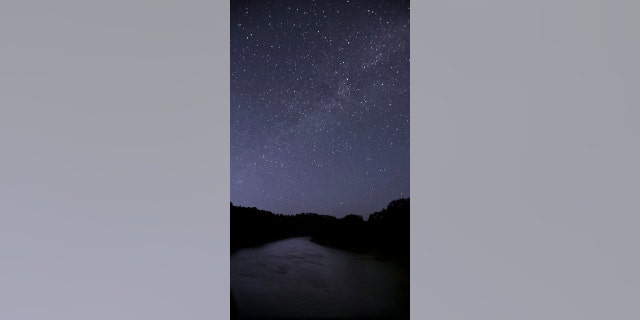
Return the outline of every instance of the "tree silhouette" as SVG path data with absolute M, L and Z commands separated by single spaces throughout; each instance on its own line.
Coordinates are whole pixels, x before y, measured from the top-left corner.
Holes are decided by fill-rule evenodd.
M 361 215 L 350 214 L 340 219 L 333 216 L 310 213 L 303 213 L 295 215 L 287 215 L 277 214 L 252 207 L 241 207 L 230 203 L 231 225 L 231 253 L 241 248 L 259 245 L 264 243 L 287 238 L 301 236 L 310 236 L 313 241 L 319 244 L 355 251 L 375 251 L 406 255 L 408 256 L 409 244 L 410 198 L 402 198 L 390 202 L 383 210 L 371 214 L 366 222 Z

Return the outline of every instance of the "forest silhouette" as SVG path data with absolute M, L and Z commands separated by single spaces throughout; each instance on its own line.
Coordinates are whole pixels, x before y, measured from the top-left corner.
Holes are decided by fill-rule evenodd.
M 409 238 L 410 198 L 401 198 L 390 202 L 385 209 L 371 214 L 366 221 L 361 215 L 350 214 L 340 218 L 334 216 L 311 213 L 302 213 L 294 215 L 277 214 L 272 212 L 251 207 L 236 206 L 231 203 L 230 211 L 231 239 L 231 254 L 242 248 L 255 246 L 274 241 L 294 237 L 309 236 L 314 243 L 345 250 L 360 252 L 375 252 L 389 255 L 408 263 L 410 242 Z

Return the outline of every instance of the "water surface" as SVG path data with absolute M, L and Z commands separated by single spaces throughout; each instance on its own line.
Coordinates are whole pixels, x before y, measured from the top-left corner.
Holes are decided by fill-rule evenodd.
M 236 302 L 239 316 L 254 318 L 289 318 L 293 319 L 318 318 L 381 318 L 408 319 L 409 309 L 409 271 L 392 261 L 372 254 L 359 254 L 326 247 L 311 242 L 309 238 L 292 238 L 267 244 L 260 247 L 239 250 L 231 256 L 231 290 Z

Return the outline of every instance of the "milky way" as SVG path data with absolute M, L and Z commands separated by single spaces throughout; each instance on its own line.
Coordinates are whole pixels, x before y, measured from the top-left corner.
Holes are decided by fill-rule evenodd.
M 249 206 L 287 214 L 310 212 L 340 216 L 351 213 L 365 215 L 382 209 L 392 200 L 409 196 L 409 1 L 236 1 L 231 3 L 231 201 L 236 205 Z

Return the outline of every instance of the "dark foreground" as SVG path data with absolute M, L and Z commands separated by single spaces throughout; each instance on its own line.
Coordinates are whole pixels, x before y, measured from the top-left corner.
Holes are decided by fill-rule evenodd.
M 294 215 L 282 215 L 258 209 L 231 205 L 232 299 L 232 318 L 237 319 L 409 319 L 409 221 L 410 203 L 408 198 L 393 201 L 384 209 L 371 215 L 366 221 L 359 215 L 349 215 L 343 218 L 309 213 Z
M 356 253 L 322 246 L 310 241 L 308 237 L 277 241 L 257 247 L 239 250 L 231 256 L 232 313 L 235 319 L 409 319 L 409 270 L 388 257 L 375 254 Z

